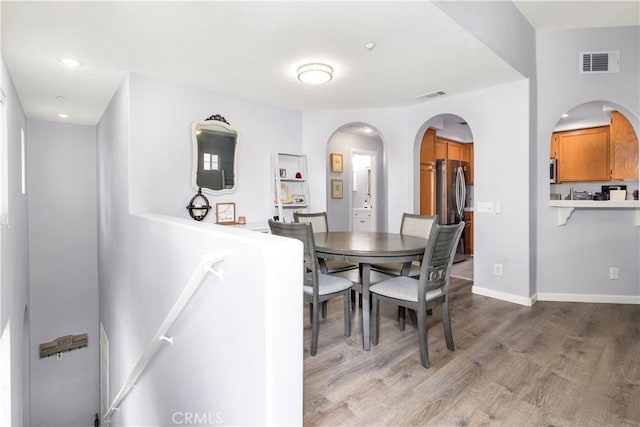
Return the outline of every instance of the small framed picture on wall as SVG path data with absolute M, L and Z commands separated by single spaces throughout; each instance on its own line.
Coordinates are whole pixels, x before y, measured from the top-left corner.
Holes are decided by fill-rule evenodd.
M 331 167 L 331 172 L 336 173 L 342 173 L 343 171 L 343 155 L 338 153 L 331 153 L 330 155 Z
M 336 199 L 342 199 L 343 197 L 343 180 L 339 180 L 333 179 L 331 181 L 331 198 Z

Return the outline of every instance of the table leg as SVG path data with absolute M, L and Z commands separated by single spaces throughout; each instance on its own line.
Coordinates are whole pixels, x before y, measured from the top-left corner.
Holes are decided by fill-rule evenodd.
M 371 336 L 370 329 L 370 299 L 369 295 L 370 275 L 370 269 L 371 265 L 368 263 L 361 263 L 361 272 L 362 294 L 362 311 L 363 333 L 363 346 L 364 350 L 370 350 L 370 340 Z

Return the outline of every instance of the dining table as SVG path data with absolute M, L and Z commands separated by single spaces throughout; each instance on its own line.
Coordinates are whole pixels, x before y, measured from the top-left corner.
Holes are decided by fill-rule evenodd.
M 370 303 L 369 292 L 371 265 L 376 264 L 398 262 L 404 263 L 402 274 L 408 274 L 411 263 L 422 259 L 427 243 L 427 239 L 409 235 L 402 235 L 398 233 L 376 232 L 358 232 L 332 231 L 334 232 L 314 233 L 317 258 L 332 259 L 355 263 L 359 265 L 362 301 L 363 350 L 370 350 L 371 333 L 370 328 Z

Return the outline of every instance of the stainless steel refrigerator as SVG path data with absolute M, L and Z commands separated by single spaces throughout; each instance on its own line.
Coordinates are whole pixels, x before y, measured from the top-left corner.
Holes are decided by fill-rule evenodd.
M 438 215 L 440 224 L 456 224 L 464 220 L 464 212 L 466 192 L 465 172 L 469 165 L 465 162 L 456 160 L 438 159 L 436 162 L 436 211 Z M 462 261 L 466 258 L 464 254 L 464 237 L 461 237 L 454 262 Z

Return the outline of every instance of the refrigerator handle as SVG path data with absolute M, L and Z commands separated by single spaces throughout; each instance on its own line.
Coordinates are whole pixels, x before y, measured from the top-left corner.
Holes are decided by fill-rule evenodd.
M 462 167 L 458 167 L 456 175 L 456 206 L 458 215 L 460 222 L 463 219 L 464 203 L 466 196 L 466 191 L 465 180 L 463 171 Z

